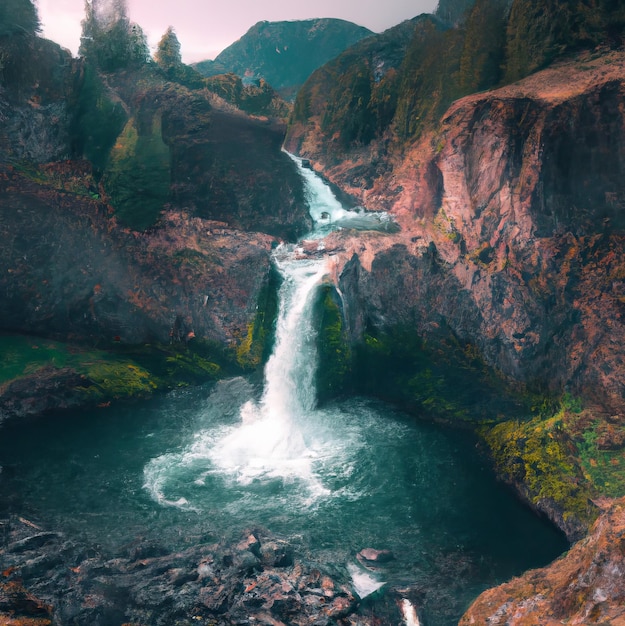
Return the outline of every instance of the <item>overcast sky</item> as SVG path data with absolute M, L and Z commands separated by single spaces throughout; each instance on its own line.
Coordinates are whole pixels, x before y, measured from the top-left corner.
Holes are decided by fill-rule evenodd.
M 329 17 L 345 19 L 366 27 L 376 32 L 380 32 L 404 20 L 426 12 L 433 12 L 438 0 L 315 0 L 309 1 L 287 0 L 128 0 L 129 18 L 139 24 L 147 35 L 150 46 L 154 47 L 169 25 L 173 26 L 180 41 L 183 60 L 188 63 L 213 58 L 222 50 L 238 39 L 252 26 L 260 20 L 275 21 Z M 57 42 L 77 54 L 81 28 L 80 23 L 84 15 L 84 0 L 36 0 L 44 36 Z

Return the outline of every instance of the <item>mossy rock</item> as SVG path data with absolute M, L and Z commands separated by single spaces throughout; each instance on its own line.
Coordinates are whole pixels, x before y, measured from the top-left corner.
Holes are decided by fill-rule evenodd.
M 490 423 L 503 420 L 512 415 L 524 415 L 523 399 L 518 397 L 498 375 L 486 365 L 476 345 L 458 339 L 451 330 L 441 325 L 437 336 L 424 340 L 409 326 L 398 326 L 381 332 L 370 327 L 354 349 L 354 386 L 360 393 L 377 396 L 394 403 L 409 411 L 427 418 L 463 424 Z
M 600 493 L 584 474 L 575 443 L 570 435 L 565 412 L 561 411 L 550 417 L 539 415 L 526 421 L 511 420 L 489 427 L 483 427 L 480 432 L 493 458 L 496 471 L 500 477 L 517 488 L 534 508 L 546 514 L 566 532 L 570 539 L 580 539 L 597 518 L 598 510 L 591 500 Z
M 346 392 L 351 385 L 352 355 L 345 326 L 341 300 L 335 288 L 331 285 L 323 285 L 318 291 L 314 308 L 315 321 L 318 329 L 317 340 L 318 363 L 316 375 L 317 400 L 323 402 Z
M 245 370 L 253 370 L 265 363 L 272 351 L 275 338 L 275 325 L 278 313 L 278 292 L 281 282 L 281 277 L 275 268 L 270 271 L 267 279 L 260 290 L 257 302 L 256 313 L 252 322 L 248 323 L 247 332 L 236 347 L 236 363 Z
M 112 345 L 106 350 L 97 350 L 41 338 L 20 335 L 0 334 L 0 350 L 4 357 L 0 366 L 0 390 L 9 390 L 13 382 L 35 376 L 41 371 L 45 371 L 48 377 L 58 371 L 60 380 L 64 372 L 73 371 L 83 381 L 69 392 L 76 397 L 72 405 L 86 405 L 105 404 L 114 400 L 124 400 L 147 397 L 158 391 L 191 384 L 199 384 L 237 371 L 232 357 L 219 347 L 198 340 L 189 344 L 155 345 Z

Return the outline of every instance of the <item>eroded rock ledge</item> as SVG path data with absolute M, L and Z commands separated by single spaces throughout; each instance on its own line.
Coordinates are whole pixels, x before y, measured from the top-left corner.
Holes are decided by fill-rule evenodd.
M 461 619 L 460 626 L 467 626 L 488 624 L 492 626 L 518 626 L 526 624 L 540 624 L 546 626 L 564 623 L 574 625 L 597 624 L 620 624 L 625 622 L 625 587 L 623 583 L 625 575 L 625 498 L 616 501 L 602 503 L 607 508 L 593 527 L 589 536 L 573 546 L 568 553 L 548 567 L 531 571 L 505 584 L 484 592 Z
M 250 624 L 316 626 L 335 624 L 369 626 L 379 623 L 365 612 L 355 614 L 361 602 L 353 590 L 347 572 L 325 567 L 300 557 L 290 544 L 262 529 L 248 529 L 235 541 L 196 537 L 189 548 L 173 553 L 153 541 L 139 539 L 116 556 L 104 556 L 95 547 L 87 548 L 59 533 L 46 531 L 25 518 L 13 518 L 0 523 L 0 556 L 4 570 L 0 574 L 0 623 L 35 626 L 92 626 L 96 624 L 138 624 L 190 626 L 197 623 L 225 626 Z
M 625 309 L 625 239 L 623 171 L 625 138 L 625 52 L 604 53 L 598 51 L 561 63 L 506 88 L 463 98 L 452 105 L 437 128 L 398 154 L 393 168 L 364 188 L 357 185 L 369 154 L 362 148 L 340 164 L 333 164 L 317 144 L 315 153 L 306 154 L 326 176 L 359 198 L 367 208 L 389 210 L 402 229 L 394 235 L 339 233 L 329 238 L 326 249 L 333 252 L 333 276 L 343 300 L 347 333 L 384 379 L 382 393 L 390 395 L 388 354 L 401 355 L 403 371 L 396 385 L 396 398 L 409 408 L 453 422 L 477 421 L 501 476 L 514 485 L 528 502 L 561 526 L 573 542 L 584 536 L 600 512 L 595 504 L 601 496 L 624 496 L 625 447 L 619 435 L 625 412 Z M 470 615 L 476 624 L 547 624 L 546 617 L 572 623 L 621 623 L 623 599 L 615 581 L 622 582 L 622 500 L 600 517 L 590 537 L 573 546 L 571 557 L 485 595 Z M 449 354 L 464 356 L 468 371 L 486 365 L 495 377 L 476 377 L 470 409 L 453 401 L 462 389 L 446 376 Z M 516 408 L 491 403 L 488 383 L 498 378 L 520 402 Z M 603 582 L 612 571 L 615 583 Z M 432 359 L 443 359 L 438 370 Z

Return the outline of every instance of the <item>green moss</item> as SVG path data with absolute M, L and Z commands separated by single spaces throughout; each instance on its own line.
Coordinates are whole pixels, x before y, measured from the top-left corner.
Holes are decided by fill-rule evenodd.
M 80 358 L 69 351 L 65 345 L 57 342 L 17 335 L 0 334 L 0 352 L 3 356 L 0 360 L 0 384 L 7 382 L 19 377 L 33 372 L 47 365 L 51 365 L 55 367 L 60 368 L 72 365 Z
M 594 491 L 599 494 L 615 498 L 625 495 L 625 448 L 607 449 L 601 449 L 602 436 L 608 431 L 622 426 L 614 426 L 599 419 L 593 419 L 576 440 L 576 446 L 581 466 L 585 476 L 591 484 Z
M 601 465 L 593 460 L 599 457 L 596 445 L 596 430 L 586 428 L 580 400 L 565 393 L 560 399 L 545 398 L 533 406 L 538 415 L 525 421 L 507 421 L 491 427 L 483 427 L 480 432 L 491 451 L 498 474 L 509 482 L 522 486 L 528 498 L 537 506 L 542 501 L 549 501 L 562 510 L 564 520 L 573 518 L 587 527 L 596 519 L 596 508 L 591 505 L 591 499 L 600 495 L 617 495 L 619 479 L 612 481 L 617 473 L 612 465 L 609 480 L 604 471 L 609 462 Z M 625 493 L 625 485 L 621 479 L 620 489 Z
M 114 399 L 145 397 L 149 396 L 159 385 L 149 372 L 133 362 L 112 360 L 113 361 L 101 361 L 87 365 L 85 375 L 89 383 L 86 387 L 81 387 L 77 390 L 86 397 L 94 401 L 107 401 Z
M 45 339 L 17 335 L 1 334 L 0 339 L 0 351 L 3 355 L 0 365 L 0 385 L 31 375 L 44 368 L 62 369 L 69 368 L 82 376 L 85 383 L 74 391 L 87 404 L 107 402 L 111 400 L 125 399 L 150 396 L 155 390 L 163 390 L 182 385 L 196 384 L 217 378 L 224 370 L 228 371 L 228 356 L 218 347 L 199 341 L 186 345 L 168 345 L 111 346 L 109 350 L 94 350 Z
M 351 360 L 352 356 L 344 325 L 344 320 L 339 298 L 333 286 L 324 284 L 319 290 L 315 307 L 315 313 L 318 329 L 317 338 L 318 364 L 316 374 L 317 399 L 321 402 L 341 394 L 347 389 L 351 372 Z
M 507 416 L 521 414 L 523 407 L 497 375 L 486 366 L 476 346 L 459 340 L 450 330 L 441 326 L 438 336 L 426 341 L 420 338 L 415 331 L 408 327 L 395 327 L 382 334 L 371 328 L 355 348 L 354 369 L 354 383 L 358 391 L 365 394 L 372 394 L 397 403 L 409 410 L 433 418 L 457 422 L 491 422 L 500 420 Z
M 274 338 L 275 326 L 278 310 L 278 291 L 280 284 L 280 277 L 276 270 L 271 270 L 268 279 L 260 291 L 257 303 L 257 307 L 253 322 L 248 325 L 246 334 L 239 343 L 236 349 L 236 361 L 239 366 L 246 370 L 256 369 L 267 360 L 272 350 Z

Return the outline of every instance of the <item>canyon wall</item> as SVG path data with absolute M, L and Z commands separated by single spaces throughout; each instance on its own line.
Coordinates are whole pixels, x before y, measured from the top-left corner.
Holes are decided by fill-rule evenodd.
M 625 340 L 623 325 L 623 190 L 622 181 L 625 89 L 622 53 L 561 65 L 508 87 L 457 101 L 444 116 L 438 129 L 407 148 L 390 174 L 377 178 L 370 189 L 349 188 L 365 206 L 387 207 L 401 228 L 400 234 L 354 238 L 348 232 L 334 236 L 339 262 L 335 272 L 347 305 L 349 326 L 356 341 L 366 327 L 381 328 L 408 324 L 424 339 L 446 328 L 461 340 L 475 344 L 487 364 L 509 380 L 542 392 L 579 394 L 617 412 L 623 409 L 624 380 L 622 357 Z M 350 177 L 349 161 L 336 168 L 328 167 L 323 173 L 339 183 Z

